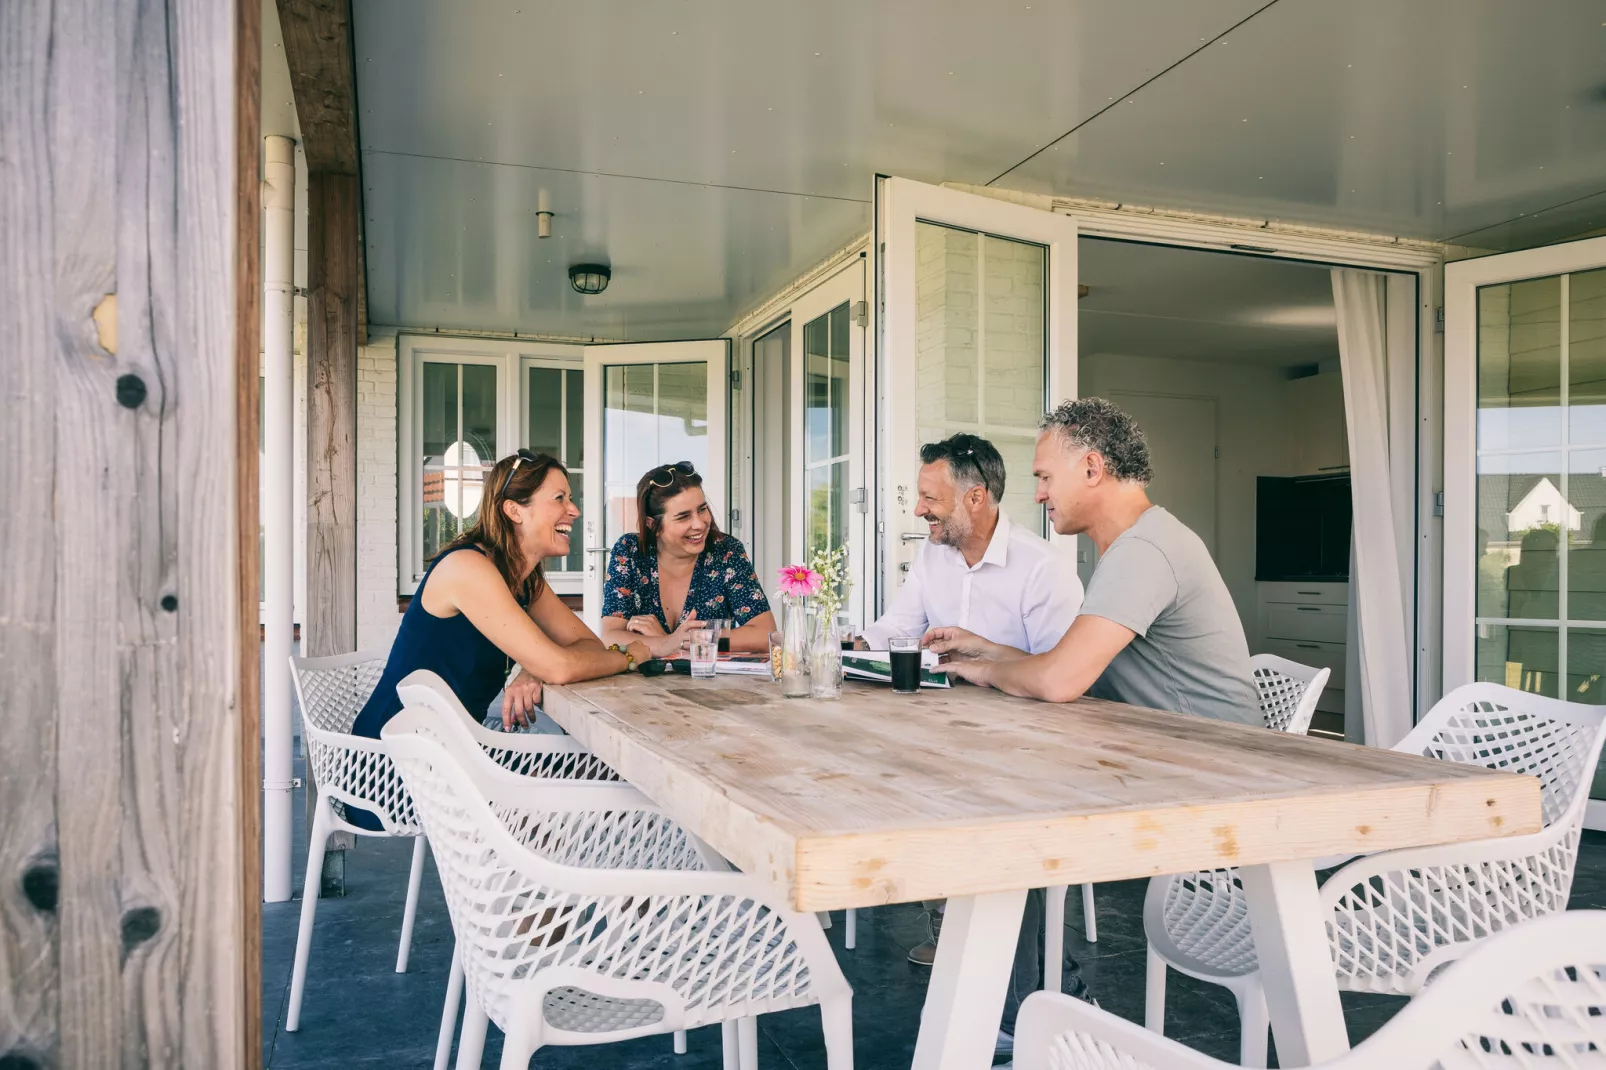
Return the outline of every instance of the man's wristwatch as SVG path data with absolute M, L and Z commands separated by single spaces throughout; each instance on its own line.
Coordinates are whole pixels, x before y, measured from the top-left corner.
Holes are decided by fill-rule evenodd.
M 630 672 L 634 670 L 636 666 L 634 655 L 623 645 L 615 643 L 608 648 L 611 650 L 623 654 L 627 660 L 625 671 Z

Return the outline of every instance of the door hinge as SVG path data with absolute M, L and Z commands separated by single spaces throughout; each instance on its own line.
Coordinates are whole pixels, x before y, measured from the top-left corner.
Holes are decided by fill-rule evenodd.
M 1438 491 L 1434 493 L 1434 503 L 1432 515 L 1436 517 L 1444 517 L 1444 492 Z
M 1438 306 L 1435 311 L 1435 333 L 1442 333 L 1444 329 L 1444 306 Z
M 741 522 L 741 511 L 737 508 L 733 508 L 729 510 L 729 522 L 732 529 L 739 529 Z
M 853 489 L 850 495 L 850 502 L 857 506 L 857 512 L 864 513 L 868 511 L 868 501 L 866 488 L 860 487 Z
M 742 381 L 740 369 L 732 369 L 729 373 L 729 378 L 731 389 L 741 389 L 741 383 Z
M 866 301 L 860 300 L 852 304 L 851 309 L 851 315 L 855 323 L 862 328 L 868 326 L 868 306 Z

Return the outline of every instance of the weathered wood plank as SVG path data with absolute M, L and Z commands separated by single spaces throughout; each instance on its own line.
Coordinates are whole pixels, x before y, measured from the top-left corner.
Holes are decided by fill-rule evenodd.
M 308 171 L 352 175 L 358 174 L 357 135 L 350 0 L 278 0 L 277 6 Z
M 51 31 L 51 6 L 43 1 L 0 4 L 0 293 L 0 402 L 6 414 L 0 435 L 9 462 L 0 466 L 0 499 L 13 505 L 0 514 L 0 708 L 0 890 L 0 1062 L 55 1067 L 59 1058 L 58 864 L 56 818 L 55 527 L 53 503 L 56 461 L 56 418 L 52 369 L 58 343 L 52 314 L 53 276 L 48 62 Z
M 1026 701 L 970 686 L 902 698 L 883 688 L 848 685 L 839 701 L 785 700 L 767 683 L 728 677 L 708 681 L 628 675 L 546 690 L 545 711 L 624 776 L 747 872 L 762 875 L 786 891 L 799 909 L 818 910 L 1153 875 L 1221 865 L 1245 865 L 1536 831 L 1540 823 L 1538 781 L 1459 765 L 1094 700 L 1063 706 Z
M 236 156 L 236 7 L 198 0 L 124 0 L 111 6 L 21 1 L 0 6 L 1 127 L 6 278 L 4 379 L 10 419 L 0 422 L 0 448 L 23 463 L 4 477 L 14 506 L 5 524 L 3 753 L 0 768 L 6 828 L 0 866 L 0 958 L 8 972 L 0 992 L 0 1062 L 59 1067 L 245 1066 L 243 919 L 239 803 L 239 588 L 237 578 L 235 289 L 239 231 Z M 59 864 L 54 948 L 11 910 L 10 888 L 24 885 L 38 931 L 50 905 L 36 841 L 41 827 L 53 833 Z M 35 872 L 24 878 L 9 867 L 31 847 Z M 14 644 L 14 624 L 25 627 L 31 650 Z
M 234 127 L 236 208 L 235 353 L 235 467 L 239 685 L 238 798 L 237 840 L 241 875 L 241 957 L 244 967 L 240 1012 L 242 1027 L 239 1065 L 259 1067 L 262 1057 L 261 973 L 262 803 L 261 652 L 259 613 L 259 494 L 260 376 L 262 317 L 261 245 L 262 219 L 260 99 L 262 6 L 257 0 L 236 0 Z

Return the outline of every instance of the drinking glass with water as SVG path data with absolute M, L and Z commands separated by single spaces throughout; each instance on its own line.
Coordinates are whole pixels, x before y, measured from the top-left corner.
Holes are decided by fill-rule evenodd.
M 718 648 L 714 630 L 709 628 L 696 628 L 689 631 L 689 656 L 691 675 L 697 678 L 710 678 L 715 677 Z

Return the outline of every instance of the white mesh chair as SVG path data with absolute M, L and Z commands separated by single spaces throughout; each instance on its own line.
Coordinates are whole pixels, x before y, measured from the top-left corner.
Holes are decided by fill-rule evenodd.
M 395 972 L 406 972 L 425 857 L 425 840 L 408 796 L 380 741 L 350 734 L 351 727 L 382 676 L 387 655 L 370 652 L 319 658 L 291 658 L 291 669 L 302 716 L 308 766 L 314 774 L 318 793 L 308 843 L 308 854 L 286 1030 L 298 1031 L 323 862 L 329 836 L 340 830 L 366 836 L 412 837 L 415 841 Z M 454 714 L 493 760 L 523 774 L 617 779 L 610 769 L 573 740 L 562 736 L 515 736 L 486 730 L 458 704 Z M 368 811 L 377 816 L 383 831 L 362 829 L 347 821 L 348 806 Z M 537 741 L 529 744 L 510 745 L 514 739 Z
M 398 684 L 397 692 L 405 707 L 425 710 L 430 717 L 428 733 L 465 766 L 504 770 L 511 775 L 536 778 L 543 784 L 554 785 L 572 781 L 619 781 L 613 770 L 570 737 L 547 734 L 509 734 L 488 729 L 468 712 L 446 682 L 433 672 L 421 670 L 410 674 Z M 461 1002 L 463 971 L 455 945 L 433 1067 L 442 1070 L 447 1066 Z M 650 868 L 655 864 L 672 868 L 728 868 L 723 859 L 699 842 L 693 841 L 697 852 L 678 851 L 657 859 L 650 854 L 632 860 L 637 867 Z M 471 1014 L 460 1047 L 460 1066 L 478 1066 L 485 1041 L 486 1018 Z M 604 864 L 619 864 L 610 843 L 598 843 L 596 855 Z M 675 1032 L 676 1054 L 686 1053 L 684 1032 Z
M 1265 725 L 1269 729 L 1301 734 L 1307 732 L 1331 669 L 1316 669 L 1274 655 L 1260 654 L 1251 657 L 1250 664 Z M 1045 917 L 1044 986 L 1047 991 L 1060 991 L 1063 980 L 1063 934 L 1067 886 L 1047 888 Z M 1090 944 L 1097 941 L 1093 884 L 1082 884 L 1081 891 L 1085 938 Z M 1165 980 L 1161 964 L 1161 984 Z M 1154 968 L 1151 954 L 1151 973 Z
M 1440 965 L 1466 952 L 1469 946 L 1519 922 L 1566 909 L 1589 788 L 1606 736 L 1606 707 L 1567 703 L 1481 682 L 1460 687 L 1440 701 L 1394 750 L 1537 776 L 1541 780 L 1544 829 L 1532 835 L 1384 852 L 1355 859 L 1326 880 L 1319 894 L 1341 990 L 1414 995 Z M 1264 1066 L 1267 1047 L 1266 1009 L 1246 904 L 1236 870 L 1226 869 L 1151 880 L 1143 912 L 1149 948 L 1146 1024 L 1163 1033 L 1165 966 L 1229 988 L 1237 999 L 1242 1019 L 1241 1062 L 1247 1066 Z
M 404 710 L 385 727 L 382 737 L 411 794 L 434 848 L 471 1000 L 505 1034 L 502 1070 L 524 1070 L 532 1054 L 544 1045 L 591 1044 L 669 1032 L 812 1004 L 821 1005 L 830 1070 L 851 1070 L 851 992 L 813 915 L 792 911 L 764 881 L 737 873 L 636 867 L 643 861 L 669 863 L 697 854 L 697 844 L 639 793 L 621 783 L 547 785 L 484 767 L 466 769 L 430 726 L 440 718 L 417 708 Z
M 1348 1053 L 1316 1065 L 1321 1070 L 1576 1070 L 1606 1066 L 1606 911 L 1575 911 L 1527 921 L 1469 951 L 1376 1033 Z M 1015 1066 L 1021 1070 L 1224 1070 L 1231 1066 L 1076 999 L 1055 993 L 1035 993 L 1023 1003 L 1015 1037 Z
M 351 727 L 383 674 L 387 655 L 371 651 L 321 658 L 290 658 L 292 675 L 301 712 L 310 790 L 317 790 L 309 836 L 303 896 L 285 1030 L 298 1031 L 313 928 L 328 838 L 340 830 L 364 836 L 413 837 L 414 848 L 395 971 L 406 972 L 423 868 L 425 843 L 409 800 L 379 741 L 350 735 Z M 347 820 L 349 807 L 373 812 L 382 826 L 381 832 L 360 828 Z

